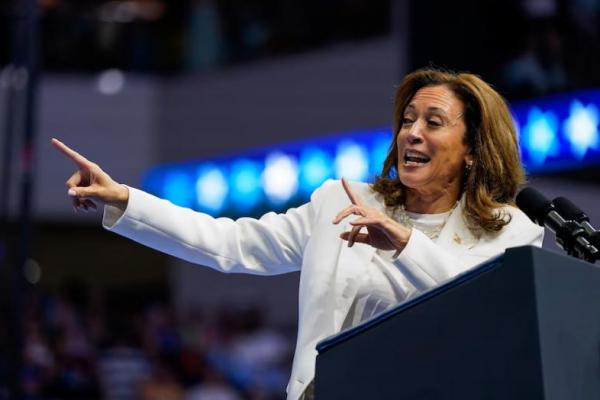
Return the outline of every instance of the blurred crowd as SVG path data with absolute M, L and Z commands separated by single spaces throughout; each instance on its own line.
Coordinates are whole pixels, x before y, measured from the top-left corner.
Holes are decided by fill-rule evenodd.
M 600 0 L 515 0 L 497 1 L 457 0 L 450 2 L 427 0 L 396 2 L 389 0 L 187 0 L 176 1 L 156 0 L 37 0 L 39 5 L 41 63 L 44 70 L 66 72 L 97 71 L 112 68 L 145 73 L 167 74 L 212 69 L 243 61 L 317 48 L 323 45 L 385 35 L 402 30 L 400 17 L 406 13 L 409 33 L 405 38 L 409 43 L 412 69 L 431 63 L 452 69 L 473 71 L 494 83 L 508 98 L 523 98 L 600 85 Z M 9 35 L 12 18 L 10 2 L 0 4 L 0 66 L 9 61 L 10 54 Z
M 155 0 L 39 0 L 40 34 L 43 69 L 58 71 L 94 71 L 109 68 L 118 68 L 140 72 L 163 73 L 201 70 L 264 56 L 298 51 L 334 41 L 362 38 L 389 32 L 389 0 L 331 0 L 324 2 L 313 0 L 185 0 L 177 1 Z M 11 22 L 11 7 L 0 4 L 0 13 Z M 0 48 L 0 65 L 8 59 L 8 50 Z M 0 37 L 9 33 L 0 29 Z
M 259 308 L 225 306 L 208 309 L 197 309 L 179 319 L 164 302 L 150 301 L 132 309 L 125 304 L 111 306 L 100 290 L 93 290 L 84 302 L 81 296 L 73 296 L 68 293 L 33 295 L 27 302 L 24 319 L 22 387 L 27 400 L 58 399 L 160 400 L 267 400 L 284 398 L 293 349 L 293 330 L 277 329 L 266 325 Z
M 433 0 L 409 0 L 410 8 L 408 21 L 409 59 L 410 68 L 414 69 L 432 64 L 451 69 L 469 71 L 480 75 L 510 100 L 542 96 L 553 93 L 600 86 L 600 0 L 455 0 L 448 2 Z
M 600 14 L 600 0 L 513 0 L 502 5 L 506 16 L 503 23 L 510 22 L 509 34 L 505 36 L 504 47 L 498 50 L 506 52 L 507 59 L 503 60 L 500 81 L 505 92 L 514 98 L 532 97 L 556 92 L 600 85 Z

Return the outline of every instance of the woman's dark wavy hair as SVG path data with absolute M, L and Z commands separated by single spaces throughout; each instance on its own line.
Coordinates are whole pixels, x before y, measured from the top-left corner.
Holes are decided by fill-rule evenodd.
M 393 122 L 394 138 L 384 162 L 382 173 L 377 177 L 372 185 L 373 190 L 382 195 L 386 206 L 395 208 L 404 202 L 405 188 L 398 178 L 397 167 L 398 163 L 397 140 L 404 111 L 417 91 L 423 87 L 443 85 L 449 88 L 462 101 L 464 108 L 463 116 L 466 127 L 464 142 L 469 145 L 473 156 L 472 168 L 464 174 L 462 185 L 464 196 L 464 215 L 470 230 L 477 234 L 483 232 L 496 232 L 511 221 L 509 216 L 498 209 L 507 204 L 514 204 L 514 198 L 519 186 L 524 183 L 525 177 L 520 158 L 517 137 L 511 114 L 505 101 L 493 88 L 477 76 L 469 73 L 458 73 L 429 68 L 418 70 L 406 76 L 397 88 L 395 96 Z

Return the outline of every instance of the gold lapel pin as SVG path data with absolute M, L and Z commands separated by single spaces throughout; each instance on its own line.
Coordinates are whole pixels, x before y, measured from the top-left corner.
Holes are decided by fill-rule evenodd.
M 462 244 L 462 240 L 460 236 L 455 232 L 453 237 L 453 241 L 458 244 Z

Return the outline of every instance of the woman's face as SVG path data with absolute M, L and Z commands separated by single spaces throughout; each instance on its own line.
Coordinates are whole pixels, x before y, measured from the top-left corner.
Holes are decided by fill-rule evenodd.
M 470 149 L 464 142 L 466 128 L 463 115 L 464 109 L 462 103 L 448 87 L 441 85 L 424 87 L 417 91 L 405 109 L 401 121 L 400 129 L 397 139 L 398 161 L 398 172 L 401 183 L 408 188 L 424 195 L 447 192 L 459 194 L 461 181 L 466 163 L 471 161 Z

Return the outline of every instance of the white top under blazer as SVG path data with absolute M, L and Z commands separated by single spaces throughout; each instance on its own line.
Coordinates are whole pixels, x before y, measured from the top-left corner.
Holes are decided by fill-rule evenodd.
M 259 219 L 245 218 L 234 220 L 227 218 L 217 218 L 175 205 L 134 188 L 130 188 L 128 205 L 124 212 L 107 205 L 104 210 L 103 226 L 107 229 L 170 255 L 224 272 L 240 272 L 261 275 L 271 275 L 300 270 L 298 334 L 291 376 L 287 389 L 288 399 L 297 400 L 314 377 L 317 342 L 340 331 L 357 295 L 367 274 L 366 268 L 371 268 L 376 249 L 368 245 L 357 243 L 350 249 L 340 237 L 342 232 L 350 229 L 349 218 L 337 225 L 331 223 L 338 212 L 349 205 L 349 200 L 339 181 L 329 180 L 313 193 L 309 202 L 297 208 L 291 208 L 285 214 L 267 213 Z M 531 222 L 525 214 L 515 207 L 505 206 L 503 210 L 513 218 L 500 232 L 476 237 L 468 230 L 463 217 L 462 200 L 451 214 L 435 242 L 415 228 L 405 248 L 396 259 L 390 261 L 402 278 L 421 293 L 438 285 L 511 247 L 526 245 L 542 246 L 543 229 Z M 352 182 L 352 188 L 367 206 L 386 211 L 380 196 L 373 192 L 367 184 Z

